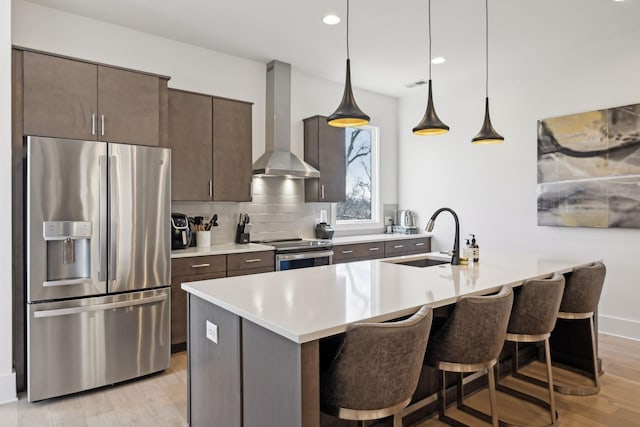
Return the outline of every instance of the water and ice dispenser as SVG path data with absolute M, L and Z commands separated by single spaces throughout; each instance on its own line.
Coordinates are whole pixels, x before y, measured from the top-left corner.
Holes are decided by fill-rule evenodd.
M 52 286 L 64 282 L 91 278 L 91 251 L 92 223 L 88 221 L 44 221 L 43 226 L 43 237 L 46 242 L 47 266 L 45 286 Z

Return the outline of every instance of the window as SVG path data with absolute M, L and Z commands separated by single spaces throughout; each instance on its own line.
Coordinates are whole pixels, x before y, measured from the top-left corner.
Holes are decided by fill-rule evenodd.
M 346 202 L 336 203 L 336 225 L 367 225 L 371 226 L 379 222 L 380 210 L 378 188 L 378 128 L 369 126 L 353 128 L 345 128 L 346 179 Z

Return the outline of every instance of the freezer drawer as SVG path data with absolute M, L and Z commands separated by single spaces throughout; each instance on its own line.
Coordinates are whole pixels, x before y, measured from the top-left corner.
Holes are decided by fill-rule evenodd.
M 160 288 L 155 290 L 50 303 L 27 304 L 27 329 L 28 333 L 27 354 L 27 389 L 29 401 L 35 401 L 111 384 L 165 369 L 170 365 L 170 288 Z

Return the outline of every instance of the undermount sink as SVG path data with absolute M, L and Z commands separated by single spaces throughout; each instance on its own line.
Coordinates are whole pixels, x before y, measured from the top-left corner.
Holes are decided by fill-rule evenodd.
M 426 257 L 420 257 L 422 258 L 417 258 L 406 260 L 393 260 L 383 261 L 385 262 L 410 266 L 417 267 L 428 267 L 440 265 L 445 264 L 450 264 L 450 261 L 443 260 Z

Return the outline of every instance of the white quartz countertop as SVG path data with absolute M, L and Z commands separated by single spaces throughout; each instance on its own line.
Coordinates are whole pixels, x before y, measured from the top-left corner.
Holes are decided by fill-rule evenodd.
M 334 245 L 354 244 L 384 241 L 402 240 L 406 239 L 430 237 L 434 235 L 432 233 L 405 234 L 399 233 L 388 234 L 384 233 L 380 233 L 378 234 L 362 235 L 348 236 L 334 237 L 332 241 Z
M 247 244 L 227 243 L 215 244 L 205 248 L 201 247 L 191 247 L 186 249 L 172 250 L 171 253 L 171 258 L 178 258 L 202 256 L 215 255 L 220 255 L 251 252 L 266 251 L 275 250 L 273 246 L 251 243 Z
M 573 267 L 595 261 L 591 259 L 562 257 L 551 255 L 521 254 L 509 252 L 492 252 L 484 249 L 479 264 L 454 266 L 447 264 L 423 268 L 390 263 L 389 260 L 416 259 L 419 255 L 357 262 L 236 277 L 183 283 L 182 288 L 188 292 L 276 333 L 296 343 L 303 343 L 344 332 L 349 325 L 356 322 L 370 321 L 377 322 L 391 319 L 415 312 L 422 304 L 436 307 L 454 303 L 460 295 L 492 293 L 503 285 L 520 285 L 524 279 L 545 277 L 555 272 L 569 272 Z

